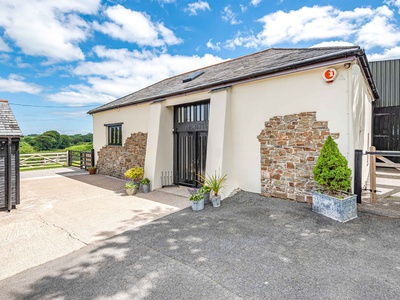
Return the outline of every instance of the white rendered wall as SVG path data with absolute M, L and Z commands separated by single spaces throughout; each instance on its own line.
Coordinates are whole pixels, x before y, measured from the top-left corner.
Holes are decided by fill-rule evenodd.
M 95 150 L 96 157 L 95 159 L 97 162 L 97 153 L 102 147 L 107 145 L 107 127 L 103 124 L 122 123 L 122 137 L 123 143 L 132 133 L 141 132 L 146 133 L 148 132 L 149 118 L 149 103 L 124 107 L 93 114 L 93 146 Z
M 349 69 L 349 73 L 352 77 L 352 81 L 350 102 L 352 114 L 351 115 L 351 122 L 354 144 L 354 150 L 360 149 L 365 151 L 369 149 L 372 143 L 372 97 L 367 87 L 367 83 L 362 74 L 360 67 L 357 65 L 353 64 L 351 69 Z M 368 162 L 369 157 L 365 155 L 363 157 L 363 161 L 362 184 L 364 184 L 367 179 L 369 170 L 368 168 L 369 160 Z M 354 161 L 354 151 L 353 154 L 352 161 Z
M 370 143 L 371 113 L 371 98 L 366 83 L 357 65 L 353 65 L 349 70 L 341 64 L 329 66 L 337 68 L 338 76 L 333 83 L 325 83 L 321 76 L 326 67 L 237 85 L 230 88 L 208 93 L 191 94 L 168 99 L 162 103 L 138 105 L 95 114 L 93 119 L 94 145 L 96 152 L 107 143 L 107 133 L 104 124 L 123 122 L 123 137 L 124 141 L 133 132 L 149 132 L 145 166 L 146 174 L 153 182 L 153 188 L 160 187 L 159 176 L 163 170 L 172 170 L 173 158 L 173 106 L 210 99 L 210 114 L 207 156 L 207 173 L 212 174 L 215 170 L 228 175 L 228 185 L 221 195 L 226 196 L 235 188 L 239 187 L 243 190 L 260 193 L 260 145 L 257 137 L 270 117 L 306 112 L 317 111 L 317 121 L 327 121 L 331 133 L 340 133 L 340 137 L 336 140 L 342 153 L 349 161 L 349 167 L 353 168 L 354 149 L 366 150 Z
M 232 147 L 235 151 L 233 160 L 234 168 L 234 173 L 229 175 L 237 180 L 239 187 L 244 190 L 260 193 L 260 145 L 257 138 L 264 126 L 264 122 L 275 116 L 279 116 L 304 112 L 317 111 L 317 121 L 327 121 L 331 133 L 340 133 L 340 137 L 336 140 L 342 153 L 349 161 L 349 167 L 353 168 L 354 144 L 354 130 L 351 126 L 353 112 L 350 105 L 352 101 L 348 91 L 352 85 L 350 73 L 341 65 L 334 66 L 339 74 L 333 83 L 325 83 L 321 76 L 324 68 L 271 78 L 256 82 L 233 86 L 231 97 L 232 127 Z
M 161 171 L 173 171 L 173 107 L 166 107 L 164 102 L 150 104 L 150 110 L 148 124 L 148 129 L 149 127 L 146 151 L 145 170 L 145 176 L 151 180 L 151 188 L 153 189 L 161 187 Z

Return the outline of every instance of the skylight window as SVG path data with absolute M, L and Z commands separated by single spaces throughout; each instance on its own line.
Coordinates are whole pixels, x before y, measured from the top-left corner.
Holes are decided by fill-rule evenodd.
M 184 78 L 182 82 L 184 83 L 189 82 L 193 80 L 198 77 L 204 73 L 204 71 L 200 70 L 202 71 L 197 71 L 191 74 L 185 78 Z

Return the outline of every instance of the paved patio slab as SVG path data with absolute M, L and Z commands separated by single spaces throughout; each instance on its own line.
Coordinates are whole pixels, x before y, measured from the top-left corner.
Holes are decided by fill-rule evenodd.
M 72 252 L 94 242 L 107 238 L 144 224 L 190 205 L 188 199 L 158 192 L 146 194 L 136 194 L 140 197 L 126 195 L 124 187 L 124 181 L 102 175 L 88 175 L 87 171 L 71 168 L 28 172 L 21 173 L 21 204 L 9 213 L 0 210 L 0 280 L 32 267 L 39 265 Z M 149 199 L 140 198 L 141 195 Z
M 98 242 L 65 256 L 1 281 L 0 289 L 5 299 L 237 299 L 398 299 L 400 292 L 400 241 L 399 237 L 400 219 L 382 217 L 360 212 L 359 218 L 343 224 L 311 212 L 310 205 L 263 197 L 251 193 L 242 192 L 223 201 L 220 208 L 205 207 L 202 212 L 193 212 L 190 208 L 179 211 L 109 239 Z

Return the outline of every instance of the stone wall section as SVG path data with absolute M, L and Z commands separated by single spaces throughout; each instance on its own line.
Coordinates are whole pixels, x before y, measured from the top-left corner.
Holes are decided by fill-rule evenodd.
M 304 202 L 311 202 L 311 196 L 309 192 L 318 185 L 313 181 L 313 175 L 312 171 L 315 165 L 322 147 L 327 137 L 330 135 L 335 139 L 339 138 L 339 134 L 331 134 L 328 125 L 328 121 L 317 121 L 316 116 L 316 112 L 302 112 L 302 113 L 283 116 L 276 116 L 265 122 L 265 126 L 258 138 L 260 142 L 261 160 L 261 195 L 294 200 Z
M 98 170 L 98 173 L 124 179 L 124 173 L 127 169 L 139 166 L 144 168 L 146 152 L 147 137 L 147 133 L 137 132 L 139 133 L 132 133 L 130 137 L 127 138 L 123 146 L 105 145 L 98 152 L 98 160 L 96 165 Z

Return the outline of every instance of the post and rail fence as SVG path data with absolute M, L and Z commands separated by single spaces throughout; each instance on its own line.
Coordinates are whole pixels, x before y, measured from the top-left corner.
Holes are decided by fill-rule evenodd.
M 400 163 L 396 163 L 385 157 L 400 157 L 400 151 L 381 151 L 372 146 L 369 151 L 364 152 L 361 150 L 355 150 L 355 162 L 354 189 L 354 193 L 357 194 L 357 202 L 361 204 L 361 197 L 363 189 L 362 186 L 362 161 L 363 155 L 369 155 L 369 189 L 365 189 L 370 192 L 370 199 L 371 203 L 376 203 L 380 199 L 388 197 L 400 192 L 400 186 L 384 186 L 390 189 L 389 191 L 379 195 L 377 195 L 377 177 L 387 178 L 400 179 L 400 176 L 386 175 L 377 175 L 377 167 L 383 167 L 394 168 L 400 171 Z M 380 162 L 376 162 L 378 158 Z
M 94 148 L 90 151 L 75 151 L 69 150 L 65 152 L 38 153 L 24 154 L 19 154 L 20 160 L 20 168 L 22 171 L 39 169 L 54 168 L 66 166 L 73 166 L 78 167 L 82 169 L 86 169 L 91 166 L 95 166 L 95 161 Z

